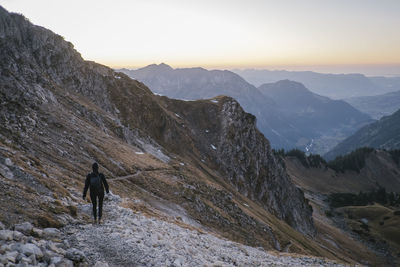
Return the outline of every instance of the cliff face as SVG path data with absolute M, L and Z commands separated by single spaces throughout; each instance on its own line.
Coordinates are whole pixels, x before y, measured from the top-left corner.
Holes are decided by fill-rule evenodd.
M 199 156 L 203 162 L 208 162 L 222 173 L 226 180 L 236 188 L 239 192 L 263 205 L 263 207 L 279 218 L 284 220 L 297 230 L 305 234 L 315 234 L 312 216 L 312 210 L 305 198 L 302 191 L 294 186 L 283 167 L 272 153 L 269 141 L 256 129 L 256 118 L 252 115 L 243 111 L 238 102 L 229 97 L 218 97 L 213 99 L 193 102 L 187 102 L 163 98 L 163 103 L 176 114 L 183 125 L 189 125 L 194 143 Z M 189 146 L 184 146 L 187 150 Z
M 3 122 L 0 126 L 0 140 L 3 147 L 10 147 L 4 155 L 28 154 L 36 164 L 21 165 L 20 169 L 34 178 L 36 184 L 44 183 L 48 185 L 44 193 L 50 197 L 53 189 L 49 184 L 68 187 L 79 185 L 78 177 L 85 174 L 82 168 L 94 160 L 99 161 L 106 169 L 106 174 L 110 176 L 127 175 L 150 164 L 153 169 L 160 166 L 174 172 L 173 178 L 194 175 L 188 171 L 176 172 L 178 160 L 187 161 L 194 166 L 192 172 L 200 172 L 201 176 L 209 177 L 222 184 L 226 182 L 230 185 L 221 192 L 229 192 L 231 185 L 245 196 L 261 204 L 264 208 L 302 233 L 314 235 L 310 208 L 300 190 L 291 183 L 285 171 L 277 162 L 271 152 L 269 143 L 255 127 L 255 117 L 244 112 L 238 103 L 230 98 L 224 97 L 208 101 L 185 102 L 155 96 L 142 84 L 99 64 L 84 61 L 72 45 L 50 31 L 32 24 L 20 15 L 10 14 L 0 7 L 0 94 L 1 98 L 0 117 Z M 203 198 L 210 198 L 218 206 L 218 201 L 232 205 L 231 214 L 244 214 L 231 199 L 225 199 L 224 193 L 211 195 L 210 190 Z M 173 192 L 156 192 L 166 198 L 176 201 L 176 195 L 190 187 L 183 180 Z M 138 149 L 150 155 L 147 161 L 138 159 Z M 1 161 L 2 175 L 6 180 L 12 176 L 4 174 L 10 169 Z M 155 190 L 156 186 L 143 181 L 148 190 Z M 121 191 L 128 190 L 125 186 L 118 187 Z
M 244 113 L 239 104 L 231 99 L 224 103 L 221 111 L 222 123 L 219 145 L 217 151 L 218 159 L 232 184 L 241 192 L 253 199 L 260 201 L 264 207 L 280 218 L 284 220 L 303 233 L 314 233 L 314 228 L 312 217 L 312 209 L 306 200 L 302 191 L 294 186 L 283 167 L 272 154 L 269 142 L 264 137 L 255 127 L 255 117 L 249 114 Z

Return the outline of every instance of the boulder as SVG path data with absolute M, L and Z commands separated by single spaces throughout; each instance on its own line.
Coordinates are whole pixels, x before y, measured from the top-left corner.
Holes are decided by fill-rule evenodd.
M 29 258 L 24 256 L 23 255 L 20 261 L 18 262 L 23 265 L 21 266 L 29 266 L 32 262 L 33 261 Z
M 31 259 L 31 264 L 33 265 L 37 265 L 37 261 L 35 255 L 33 254 L 29 256 L 30 261 Z
M 66 254 L 65 250 L 56 246 L 56 244 L 51 241 L 50 241 L 46 243 L 46 248 L 58 254 L 64 255 Z
M 55 265 L 59 262 L 63 260 L 63 257 L 59 256 L 53 256 L 55 257 L 51 257 L 50 261 L 50 265 L 53 265 L 51 264 Z
M 62 260 L 56 263 L 55 266 L 58 267 L 74 267 L 74 266 L 73 262 L 67 259 L 62 259 Z
M 69 248 L 71 249 L 68 249 L 65 255 L 66 258 L 72 260 L 74 262 L 82 262 L 86 260 L 86 258 L 85 254 L 81 251 L 77 249 L 73 248 Z
M 34 244 L 28 243 L 29 244 L 25 244 L 21 245 L 20 250 L 20 252 L 27 256 L 35 255 L 36 258 L 39 259 L 43 258 L 43 253 L 39 247 Z
M 5 164 L 10 167 L 13 166 L 13 163 L 10 158 L 6 158 L 5 160 Z
M 18 231 L 26 235 L 31 235 L 31 232 L 33 228 L 33 225 L 29 222 L 23 222 L 25 223 L 17 224 L 15 225 L 14 228 L 15 231 Z
M 1 255 L 0 253 L 0 265 L 3 266 L 8 263 L 8 259 L 7 259 L 6 255 Z
M 7 252 L 5 255 L 6 259 L 10 262 L 15 263 L 16 261 L 17 255 L 18 257 L 18 253 L 17 251 L 13 251 L 11 252 Z
M 22 233 L 18 231 L 14 231 L 13 234 L 13 239 L 16 241 L 20 241 L 24 239 L 26 240 L 26 238 Z
M 13 231 L 9 230 L 0 230 L 0 240 L 10 241 L 13 240 Z
M 97 261 L 94 266 L 95 267 L 109 267 L 109 264 L 104 262 L 98 261 Z
M 37 228 L 33 228 L 32 231 L 32 236 L 40 238 L 43 236 L 43 230 Z
M 59 230 L 55 228 L 45 228 L 43 231 L 43 237 L 46 239 L 59 238 L 61 237 L 61 233 L 60 230 Z

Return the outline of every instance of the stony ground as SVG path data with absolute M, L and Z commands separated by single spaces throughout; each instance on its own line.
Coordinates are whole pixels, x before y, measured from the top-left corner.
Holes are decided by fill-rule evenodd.
M 62 230 L 68 235 L 67 240 L 71 245 L 84 253 L 90 264 L 97 261 L 106 262 L 111 266 L 321 266 L 338 266 L 333 263 L 319 258 L 305 257 L 275 256 L 260 248 L 249 247 L 213 236 L 199 231 L 186 229 L 175 224 L 152 218 L 136 213 L 129 209 L 119 206 L 121 199 L 113 194 L 106 202 L 104 212 L 106 218 L 102 225 L 71 225 Z M 90 213 L 90 204 L 80 206 L 80 211 Z
M 202 231 L 190 230 L 173 223 L 150 217 L 120 206 L 122 199 L 117 195 L 110 194 L 105 202 L 104 213 L 105 218 L 102 224 L 83 223 L 79 220 L 73 220 L 60 231 L 56 229 L 37 229 L 28 223 L 16 225 L 13 230 L 0 230 L 0 266 L 121 266 L 341 266 L 325 259 L 303 256 L 296 257 L 267 252 L 261 248 L 255 248 L 232 242 Z M 91 203 L 79 205 L 78 213 L 91 214 Z

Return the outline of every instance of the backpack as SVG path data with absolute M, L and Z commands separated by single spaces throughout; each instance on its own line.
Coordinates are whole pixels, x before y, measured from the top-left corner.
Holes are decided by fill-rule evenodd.
M 103 188 L 102 187 L 102 183 L 101 178 L 99 173 L 96 174 L 92 173 L 90 177 L 90 190 L 93 192 L 99 193 L 102 192 Z

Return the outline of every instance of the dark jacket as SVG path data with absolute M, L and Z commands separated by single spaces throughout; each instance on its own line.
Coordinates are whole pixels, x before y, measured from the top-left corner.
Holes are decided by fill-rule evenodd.
M 101 173 L 97 174 L 100 176 L 102 182 L 101 187 L 102 188 L 101 192 L 92 192 L 92 188 L 90 194 L 91 195 L 104 195 L 104 186 L 107 193 L 108 195 L 109 191 L 109 187 L 104 175 Z M 93 173 L 89 173 L 86 178 L 85 183 L 85 185 L 83 193 L 83 198 L 85 198 L 88 190 L 90 186 L 90 179 L 92 175 L 96 175 Z

